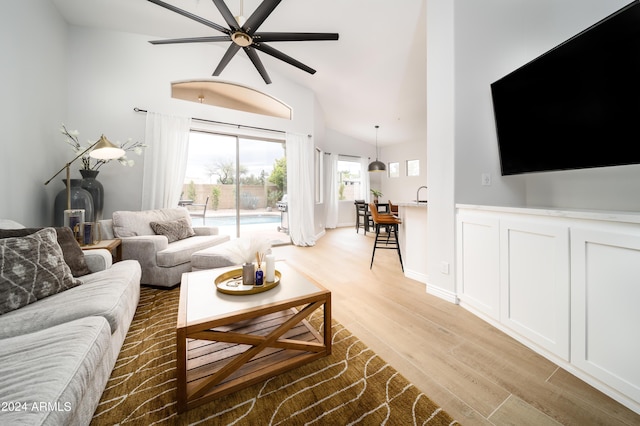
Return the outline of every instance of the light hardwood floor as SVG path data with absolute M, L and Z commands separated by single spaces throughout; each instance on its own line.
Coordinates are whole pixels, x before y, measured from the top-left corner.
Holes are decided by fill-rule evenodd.
M 380 356 L 394 367 L 463 425 L 640 425 L 640 416 L 555 365 L 462 308 L 426 293 L 424 284 L 404 277 L 395 250 L 377 250 L 373 269 L 369 269 L 374 235 L 356 234 L 354 227 L 331 229 L 312 247 L 283 246 L 274 248 L 274 253 L 316 280 L 332 292 L 333 317 L 348 328 Z

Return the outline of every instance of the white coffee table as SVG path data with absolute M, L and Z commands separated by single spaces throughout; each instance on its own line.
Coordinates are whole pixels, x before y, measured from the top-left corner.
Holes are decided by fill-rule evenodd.
M 182 277 L 177 325 L 177 351 L 178 411 L 182 412 L 324 356 L 331 354 L 331 293 L 284 262 L 276 262 L 276 269 L 281 275 L 280 285 L 263 293 L 244 295 L 231 295 L 216 291 L 215 280 L 217 276 L 239 267 L 223 268 L 186 273 Z M 319 308 L 324 308 L 323 335 L 319 333 L 304 319 Z

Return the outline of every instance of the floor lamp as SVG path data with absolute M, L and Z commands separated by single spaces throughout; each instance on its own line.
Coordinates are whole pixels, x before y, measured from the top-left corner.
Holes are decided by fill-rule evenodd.
M 44 183 L 47 185 L 66 168 L 66 180 L 67 208 L 64 212 L 64 225 L 70 227 L 76 234 L 76 226 L 81 226 L 81 223 L 84 222 L 84 209 L 71 210 L 71 204 L 70 165 L 78 159 L 88 152 L 90 157 L 102 160 L 111 160 L 119 158 L 125 155 L 125 151 L 112 143 L 103 135 L 100 139 L 94 143 L 66 164 L 47 181 Z

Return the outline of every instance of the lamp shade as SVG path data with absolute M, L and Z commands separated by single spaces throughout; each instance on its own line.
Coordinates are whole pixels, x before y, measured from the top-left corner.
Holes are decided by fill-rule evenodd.
M 378 133 L 379 125 L 375 125 L 376 133 L 376 159 L 375 161 L 370 163 L 368 167 L 368 171 L 371 172 L 381 172 L 386 170 L 386 167 L 384 163 L 378 160 Z
M 99 140 L 98 140 L 89 154 L 93 158 L 104 160 L 111 160 L 119 158 L 125 155 L 125 151 L 112 143 L 111 143 L 103 134 Z
M 381 172 L 386 170 L 386 167 L 384 163 L 380 161 L 376 160 L 376 161 L 371 162 L 368 167 L 368 171 L 371 172 Z

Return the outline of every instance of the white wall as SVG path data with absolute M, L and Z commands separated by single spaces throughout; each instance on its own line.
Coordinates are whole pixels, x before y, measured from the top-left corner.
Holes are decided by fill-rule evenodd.
M 399 163 L 400 171 L 400 176 L 396 178 L 389 178 L 388 170 L 381 179 L 381 190 L 383 194 L 382 200 L 386 201 L 390 200 L 395 203 L 410 201 L 416 199 L 416 193 L 418 188 L 427 184 L 427 150 L 425 141 L 416 141 L 418 142 L 389 145 L 381 149 L 381 157 L 387 166 L 387 168 L 390 162 L 395 162 Z M 420 166 L 420 172 L 419 176 L 407 177 L 406 160 L 419 160 Z M 426 199 L 427 190 L 422 189 L 420 195 L 420 199 Z
M 454 150 L 455 138 L 454 95 L 455 91 L 454 78 L 454 3 L 449 0 L 427 0 L 427 119 L 427 197 L 428 201 L 427 246 L 427 290 L 451 294 L 455 293 L 455 281 L 453 275 L 440 273 L 440 266 L 443 261 L 453 266 L 455 257 L 454 182 Z
M 29 226 L 35 226 L 53 222 L 53 206 L 54 192 L 43 184 L 68 161 L 67 152 L 54 151 L 49 148 L 60 141 L 59 127 L 66 117 L 66 48 L 67 26 L 49 0 L 23 0 L 4 3 L 0 19 L 0 54 L 3 58 L 0 75 L 3 87 L 0 99 L 0 126 L 2 133 L 0 144 L 2 151 L 0 158 L 0 218 L 11 219 Z M 49 187 L 62 187 L 60 180 L 56 179 L 57 184 L 51 183 Z
M 375 147 L 369 143 L 358 140 L 331 129 L 326 129 L 324 141 L 321 148 L 327 153 L 334 153 L 353 156 L 364 157 L 369 157 L 373 160 L 375 157 Z M 372 176 L 372 182 L 380 183 Z
M 224 79 L 239 81 L 275 96 L 293 108 L 293 121 L 234 111 L 170 98 L 170 81 L 210 76 L 218 58 L 223 52 L 219 47 L 187 45 L 171 46 L 153 46 L 147 42 L 151 37 L 70 26 L 70 37 L 68 125 L 79 130 L 81 140 L 96 140 L 103 132 L 111 141 L 144 140 L 145 115 L 133 111 L 134 107 L 172 115 L 187 116 L 313 135 L 315 128 L 315 98 L 313 92 L 290 82 L 270 71 L 273 84 L 266 86 L 251 64 L 240 55 L 229 64 L 224 74 Z M 138 162 L 132 169 L 113 162 L 101 167 L 98 179 L 105 186 L 105 203 L 104 216 L 108 217 L 116 210 L 140 210 L 141 204 L 143 157 L 131 156 Z M 67 148 L 60 141 L 59 149 L 64 152 Z M 79 175 L 77 167 L 72 174 Z

